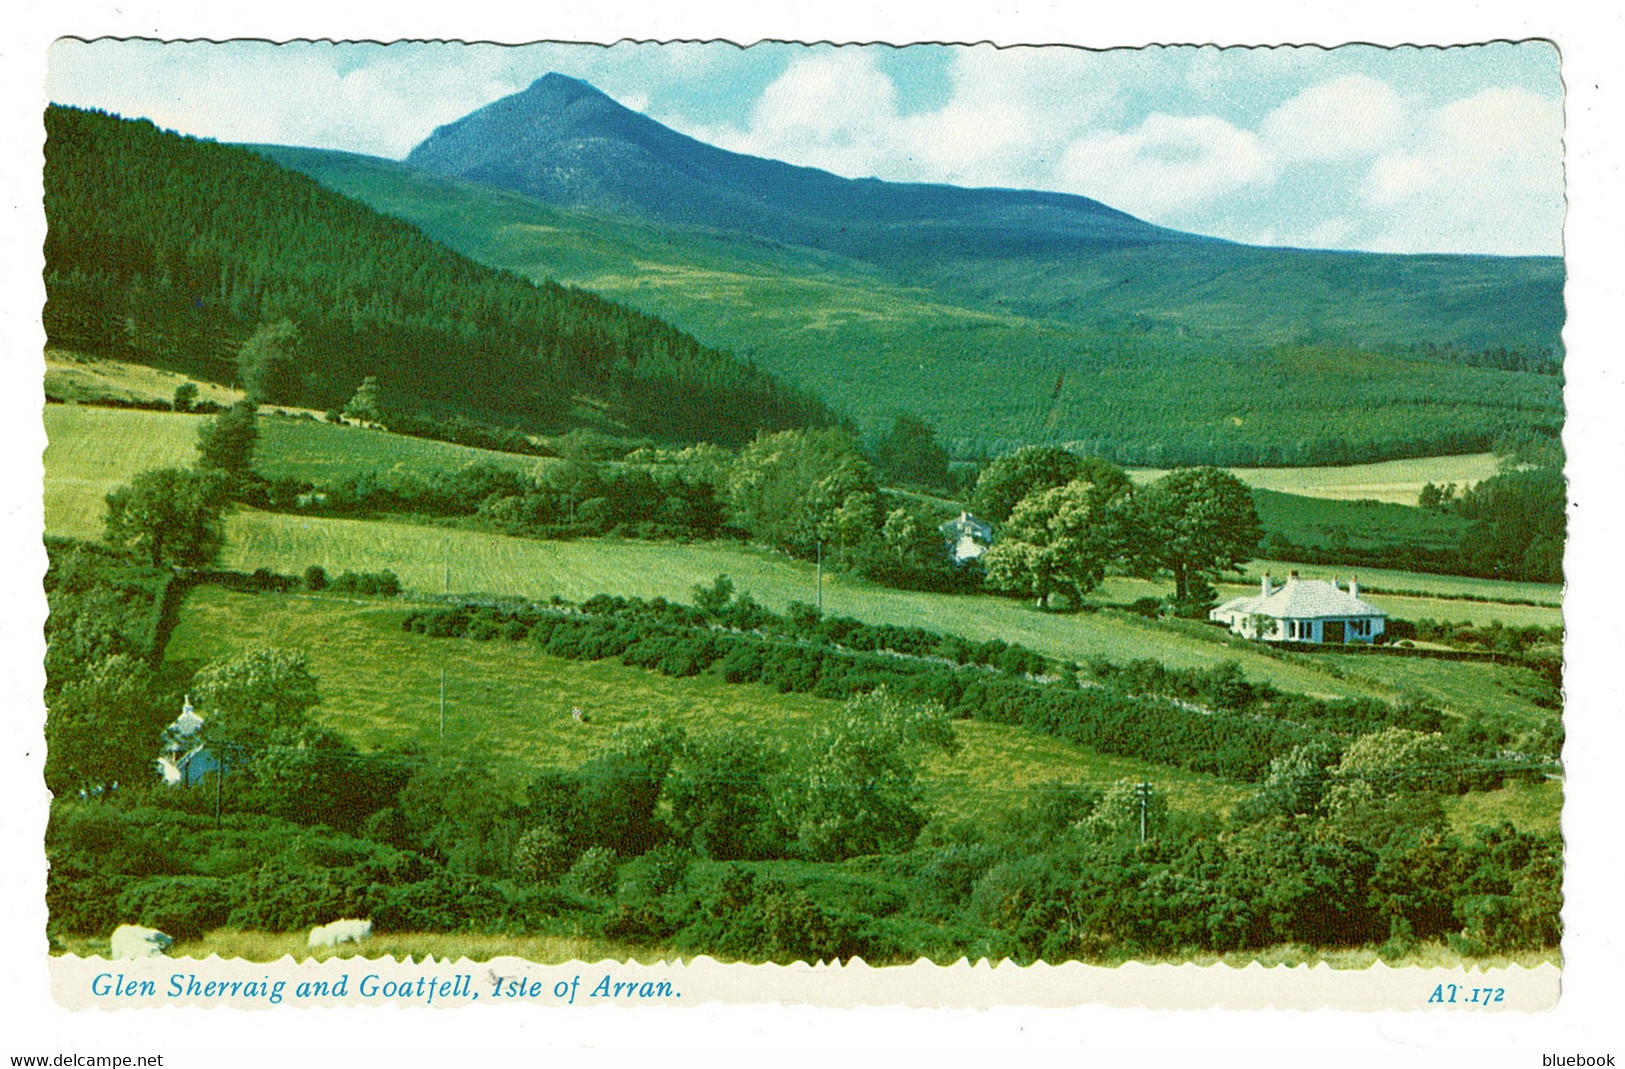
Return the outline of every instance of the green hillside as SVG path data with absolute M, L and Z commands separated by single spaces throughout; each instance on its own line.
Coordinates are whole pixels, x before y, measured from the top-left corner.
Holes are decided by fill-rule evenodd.
M 1560 262 L 1388 257 L 1244 250 L 1229 263 L 1159 263 L 1157 246 L 1040 264 L 1029 260 L 892 269 L 738 234 L 637 221 L 588 210 L 558 208 L 495 188 L 433 176 L 392 161 L 316 150 L 263 147 L 268 156 L 412 225 L 471 258 L 536 279 L 552 279 L 598 292 L 665 319 L 831 401 L 873 430 L 903 411 L 917 413 L 961 454 L 1035 441 L 1064 442 L 1132 464 L 1301 465 L 1482 452 L 1508 432 L 1555 434 L 1562 421 L 1561 377 L 1538 341 L 1550 325 L 1486 324 L 1484 308 L 1515 318 L 1550 301 L 1488 300 L 1511 275 L 1539 289 L 1561 284 Z M 1492 338 L 1505 352 L 1483 354 Z
M 365 376 L 376 376 L 390 409 L 401 413 L 472 417 L 532 429 L 560 429 L 580 420 L 583 405 L 614 426 L 671 440 L 746 441 L 759 430 L 834 421 L 823 404 L 664 323 L 598 297 L 551 283 L 536 284 L 466 259 L 411 228 L 242 149 L 184 137 L 100 113 L 53 107 L 46 113 L 46 331 L 53 346 L 180 370 L 209 381 L 230 383 L 244 375 L 237 355 L 256 329 L 287 322 L 284 365 L 262 399 L 326 409 L 343 405 Z

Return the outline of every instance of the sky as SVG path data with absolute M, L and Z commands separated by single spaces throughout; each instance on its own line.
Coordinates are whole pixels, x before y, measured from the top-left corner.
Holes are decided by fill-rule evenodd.
M 49 50 L 47 92 L 54 102 L 102 109 L 218 140 L 297 144 L 400 158 L 434 129 L 555 71 L 586 80 L 619 101 L 683 133 L 732 150 L 818 167 L 844 176 L 1052 190 L 1088 196 L 1161 225 L 1249 243 L 1374 251 L 1561 255 L 1564 212 L 1562 85 L 1557 48 L 1543 41 L 1447 47 L 1160 47 L 1095 51 L 1071 47 L 913 46 L 690 43 L 553 44 L 172 42 L 64 39 Z

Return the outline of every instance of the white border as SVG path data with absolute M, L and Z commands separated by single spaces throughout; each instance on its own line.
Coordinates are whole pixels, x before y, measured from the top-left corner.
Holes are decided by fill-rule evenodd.
M 17 1053 L 165 1053 L 167 1066 L 327 1064 L 363 1057 L 412 1065 L 512 1056 L 527 1066 L 554 1060 L 691 1059 L 744 1051 L 796 1064 L 851 1056 L 1005 1060 L 1045 1052 L 1084 1066 L 1122 1058 L 1140 1066 L 1192 1062 L 1540 1066 L 1542 1053 L 1625 1055 L 1617 982 L 1620 764 L 1615 752 L 1621 687 L 1610 677 L 1621 647 L 1612 538 L 1622 441 L 1621 340 L 1611 313 L 1620 307 L 1620 107 L 1622 17 L 1599 3 L 1481 3 L 1247 4 L 1141 2 L 1104 9 L 1063 3 L 883 3 L 830 0 L 791 12 L 763 3 L 488 4 L 469 0 L 346 5 L 290 0 L 248 11 L 190 3 L 33 2 L 0 32 L 0 70 L 5 92 L 0 292 L 5 386 L 0 392 L 5 567 L 0 570 L 4 671 L 0 671 L 0 801 L 6 849 L 0 875 L 8 963 L 0 971 L 0 1060 Z M 40 777 L 41 599 L 39 349 L 40 145 L 46 46 L 66 33 L 186 37 L 437 37 L 504 40 L 696 37 L 1032 43 L 1455 43 L 1501 38 L 1550 37 L 1561 48 L 1567 97 L 1570 451 L 1574 526 L 1570 542 L 1569 656 L 1566 959 L 1560 1007 L 1539 1015 L 1382 1014 L 1214 1011 L 1169 1013 L 1084 1007 L 1063 1011 L 1004 1009 L 977 1012 L 753 1006 L 438 1016 L 429 1011 L 307 1012 L 294 1017 L 193 1010 L 72 1014 L 50 1001 L 44 957 L 41 836 L 46 797 Z

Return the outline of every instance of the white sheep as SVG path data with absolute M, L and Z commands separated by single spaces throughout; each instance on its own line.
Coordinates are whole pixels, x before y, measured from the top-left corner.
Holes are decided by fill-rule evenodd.
M 173 941 L 172 937 L 155 929 L 134 925 L 124 924 L 115 929 L 110 940 L 111 956 L 116 959 L 131 958 L 142 958 L 162 956 Z
M 340 919 L 325 925 L 317 926 L 311 930 L 308 941 L 308 948 L 313 949 L 320 947 L 336 947 L 339 943 L 350 942 L 358 944 L 372 934 L 372 920 Z

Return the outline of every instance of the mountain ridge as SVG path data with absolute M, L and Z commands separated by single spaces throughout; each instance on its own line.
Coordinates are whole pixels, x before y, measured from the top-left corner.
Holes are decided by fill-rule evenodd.
M 946 249 L 973 255 L 1013 255 L 1061 251 L 1083 243 L 1099 248 L 1171 243 L 1229 243 L 1156 226 L 1090 198 L 1053 192 L 845 178 L 825 170 L 734 152 L 686 136 L 622 105 L 585 82 L 551 72 L 527 87 L 440 127 L 408 154 L 405 163 L 430 172 L 506 188 L 554 205 L 590 208 L 677 224 L 749 231 L 778 241 L 824 248 L 860 259 L 907 261 L 909 254 L 939 256 Z M 924 226 L 930 231 L 892 248 L 899 232 Z

